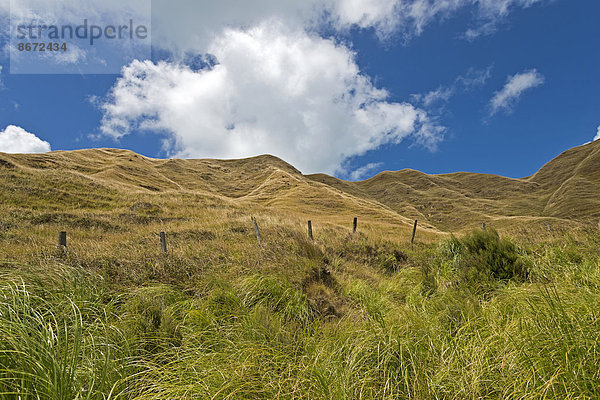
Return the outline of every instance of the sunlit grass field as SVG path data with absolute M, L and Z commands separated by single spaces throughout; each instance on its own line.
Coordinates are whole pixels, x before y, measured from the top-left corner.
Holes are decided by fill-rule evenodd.
M 315 240 L 310 242 L 299 223 L 263 217 L 263 246 L 258 246 L 250 220 L 242 217 L 201 230 L 189 229 L 168 234 L 169 254 L 161 254 L 157 234 L 104 233 L 83 228 L 71 230 L 68 250 L 57 249 L 47 227 L 15 244 L 17 235 L 5 228 L 1 245 L 10 250 L 1 258 L 0 309 L 0 393 L 3 398 L 39 399 L 105 398 L 176 399 L 192 398 L 221 399 L 356 399 L 595 398 L 599 397 L 600 275 L 599 239 L 592 232 L 566 233 L 535 243 L 497 237 L 494 230 L 478 231 L 464 237 L 446 237 L 412 246 L 334 227 L 315 232 Z M 77 235 L 84 237 L 85 246 L 78 244 Z
M 454 235 L 419 226 L 414 246 L 410 244 L 411 225 L 363 202 L 332 212 L 331 199 L 315 197 L 311 207 L 285 207 L 285 198 L 276 203 L 227 198 L 198 191 L 136 192 L 94 183 L 78 175 L 49 170 L 34 172 L 12 168 L 0 172 L 0 399 L 235 399 L 592 399 L 600 397 L 600 232 L 596 226 L 573 223 L 573 228 L 523 224 L 516 217 L 512 229 L 465 229 Z M 58 231 L 68 231 L 67 249 L 58 248 Z M 263 242 L 258 245 L 251 217 L 257 218 Z M 162 253 L 158 233 L 166 232 L 168 253 Z M 312 219 L 315 240 L 308 239 L 306 221 Z M 352 234 L 352 217 L 358 217 L 358 231 Z

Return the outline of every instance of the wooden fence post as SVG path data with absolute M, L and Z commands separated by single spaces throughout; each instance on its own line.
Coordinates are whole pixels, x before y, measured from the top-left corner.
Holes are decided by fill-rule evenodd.
M 482 224 L 482 230 L 485 231 L 486 229 L 486 224 L 484 221 Z
M 356 217 L 354 217 L 353 222 L 353 233 L 356 233 L 357 229 L 357 222 L 358 218 Z
M 413 229 L 412 233 L 411 242 L 411 246 L 414 242 L 418 221 L 419 220 L 415 220 Z
M 313 241 L 313 236 L 312 225 L 311 220 L 308 220 L 308 235 L 311 241 L 312 239 Z
M 67 247 L 67 232 L 63 231 L 62 230 L 59 234 L 58 242 L 59 248 L 64 249 L 68 248 Z
M 166 236 L 165 232 L 160 232 L 160 237 L 161 249 L 163 253 L 167 254 L 167 249 Z
M 252 219 L 254 226 L 257 238 L 257 240 L 260 246 L 262 244 L 260 232 L 256 219 L 253 216 Z

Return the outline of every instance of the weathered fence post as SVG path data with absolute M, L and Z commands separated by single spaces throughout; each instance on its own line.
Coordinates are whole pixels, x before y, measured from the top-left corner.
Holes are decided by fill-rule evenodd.
M 414 242 L 418 221 L 419 220 L 415 220 L 413 229 L 412 233 L 411 242 L 411 246 Z
M 58 244 L 60 249 L 66 249 L 67 247 L 67 232 L 63 231 L 61 231 L 60 233 L 59 231 Z
M 254 226 L 257 238 L 257 240 L 260 246 L 262 244 L 260 232 L 257 222 L 257 221 L 253 216 L 252 219 Z
M 165 232 L 160 232 L 160 237 L 161 249 L 163 253 L 167 254 L 167 247 L 166 236 Z
M 486 229 L 486 224 L 484 221 L 482 224 L 482 230 L 485 231 Z
M 312 225 L 311 220 L 308 220 L 308 235 L 311 241 L 312 239 L 313 241 L 313 236 Z
M 357 222 L 358 218 L 356 217 L 354 217 L 353 222 L 353 233 L 356 233 L 357 229 Z

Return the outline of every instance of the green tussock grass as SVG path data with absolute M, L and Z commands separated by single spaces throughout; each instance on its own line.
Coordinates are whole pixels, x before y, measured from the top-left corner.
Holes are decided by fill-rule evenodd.
M 600 313 L 596 307 L 600 300 L 600 260 L 593 250 L 599 243 L 594 237 L 567 238 L 533 245 L 516 243 L 490 230 L 412 248 L 359 236 L 332 235 L 314 243 L 287 227 L 271 226 L 268 246 L 244 245 L 245 254 L 227 254 L 218 270 L 197 265 L 182 276 L 178 270 L 202 258 L 192 248 L 189 258 L 167 257 L 158 261 L 163 275 L 146 276 L 141 283 L 132 271 L 123 277 L 110 273 L 115 261 L 105 260 L 103 266 L 91 267 L 85 256 L 58 253 L 38 258 L 39 264 L 5 261 L 0 286 L 0 397 L 10 399 L 133 399 L 263 399 L 361 399 L 598 398 L 600 383 Z M 133 254 L 129 267 L 148 268 L 142 256 Z M 289 254 L 281 261 L 274 254 Z

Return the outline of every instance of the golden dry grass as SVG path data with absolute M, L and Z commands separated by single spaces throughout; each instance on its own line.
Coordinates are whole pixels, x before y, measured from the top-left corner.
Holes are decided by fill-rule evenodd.
M 56 152 L 39 155 L 16 155 L 0 154 L 0 180 L 4 193 L 3 206 L 5 211 L 32 212 L 43 209 L 70 212 L 88 210 L 96 213 L 103 208 L 122 214 L 129 213 L 128 208 L 139 202 L 162 203 L 158 217 L 164 219 L 183 218 L 193 219 L 206 214 L 207 205 L 213 208 L 236 208 L 249 215 L 263 212 L 268 215 L 315 220 L 316 226 L 320 223 L 346 227 L 354 216 L 359 216 L 362 228 L 385 233 L 392 237 L 409 235 L 413 219 L 418 219 L 426 238 L 440 232 L 457 232 L 479 226 L 483 222 L 502 231 L 516 229 L 515 225 L 559 229 L 569 229 L 598 223 L 600 210 L 600 143 L 591 143 L 567 151 L 548 163 L 533 176 L 521 179 L 511 179 L 498 176 L 463 172 L 443 175 L 430 175 L 411 170 L 384 172 L 368 180 L 360 182 L 347 182 L 322 174 L 304 176 L 292 166 L 275 157 L 266 155 L 242 160 L 164 160 L 147 158 L 126 150 L 103 149 Z
M 362 182 L 346 182 L 322 174 L 312 175 L 310 178 L 362 198 L 372 199 L 384 204 L 400 214 L 408 217 L 426 221 L 442 231 L 460 231 L 478 226 L 484 222 L 502 231 L 516 229 L 515 224 L 542 227 L 549 225 L 552 229 L 570 229 L 584 225 L 597 225 L 600 217 L 600 142 L 593 142 L 564 152 L 541 168 L 539 172 L 530 177 L 515 179 L 492 175 L 462 172 L 438 175 L 428 175 L 418 171 L 408 170 L 393 172 L 383 172 L 372 178 Z

